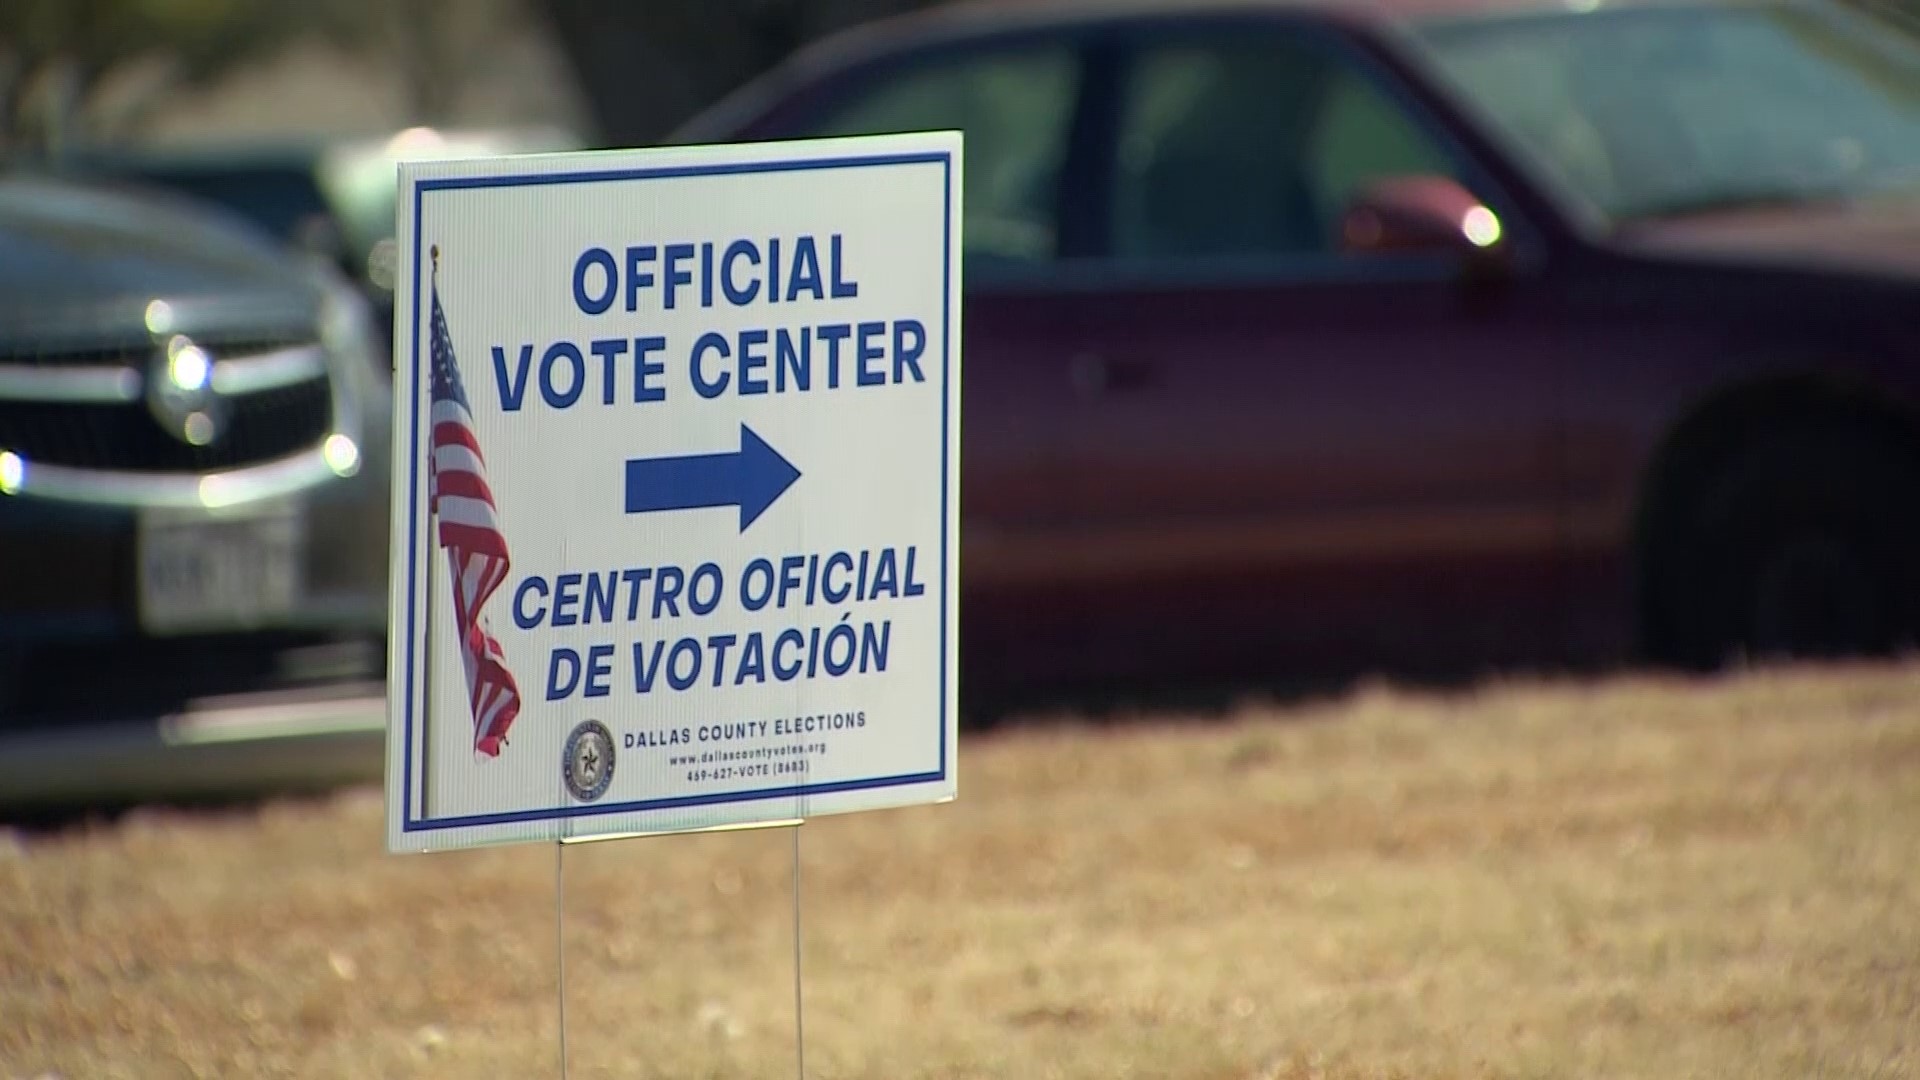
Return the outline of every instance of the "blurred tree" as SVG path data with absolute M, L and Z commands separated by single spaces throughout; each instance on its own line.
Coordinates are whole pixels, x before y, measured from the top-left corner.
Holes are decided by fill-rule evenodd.
M 1855 0 L 1868 7 L 1885 14 L 1890 14 L 1910 23 L 1920 22 L 1920 0 Z
M 796 49 L 820 36 L 863 21 L 928 5 L 936 0 L 664 0 L 642 3 L 617 0 L 531 0 L 544 13 L 574 67 L 606 145 L 639 145 L 657 141 L 694 112 L 779 62 Z
M 300 0 L 7 0 L 0 4 L 0 151 L 25 144 L 54 149 L 70 135 L 82 109 L 103 82 L 142 63 L 165 67 L 158 78 L 169 85 L 200 85 L 281 44 L 302 26 Z
M 524 0 L 0 0 L 0 154 L 28 148 L 50 153 L 78 135 L 110 133 L 134 126 L 171 91 L 208 85 L 242 66 L 268 61 L 294 41 L 313 37 L 390 67 L 402 81 L 410 114 L 427 123 L 445 120 L 490 41 L 528 17 Z M 121 115 L 96 119 L 110 130 L 83 132 L 83 116 L 109 79 L 144 78 L 144 84 Z
M 408 113 L 420 124 L 443 124 L 450 120 L 471 71 L 484 62 L 488 45 L 524 26 L 529 16 L 526 0 L 308 0 L 303 5 L 313 23 L 335 43 L 349 51 L 390 67 L 402 80 Z

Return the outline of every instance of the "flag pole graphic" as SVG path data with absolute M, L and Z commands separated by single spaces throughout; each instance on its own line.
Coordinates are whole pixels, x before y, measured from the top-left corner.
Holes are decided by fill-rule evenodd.
M 434 712 L 434 650 L 429 645 L 426 649 L 426 663 L 420 664 L 420 714 L 427 719 L 420 727 L 420 817 L 433 817 L 432 786 L 434 779 L 434 727 L 430 721 Z M 426 533 L 430 539 L 438 522 L 434 512 L 434 445 L 430 439 L 426 444 Z M 425 251 L 432 260 L 432 268 L 425 279 L 435 292 L 440 292 L 440 244 L 433 244 Z M 420 336 L 420 287 L 416 283 L 413 292 L 413 340 L 418 351 Z M 426 626 L 426 640 L 434 643 L 434 604 L 429 591 L 423 615 Z M 434 574 L 434 544 L 429 539 L 426 551 L 426 574 L 430 579 Z M 420 376 L 419 363 L 415 363 L 413 378 L 418 387 Z M 416 404 L 412 423 L 420 424 L 420 407 Z M 428 420 L 428 430 L 432 429 L 432 421 Z M 419 251 L 412 258 L 420 259 Z
M 437 545 L 431 541 L 437 525 L 436 502 L 434 498 L 434 458 L 430 438 L 427 442 L 429 508 L 426 551 L 427 591 L 422 616 L 425 647 L 422 677 L 422 716 L 430 719 L 432 715 L 435 659 L 434 644 L 434 614 L 433 583 L 437 576 Z M 419 724 L 419 746 L 421 804 L 420 815 L 423 819 L 432 816 L 429 788 L 432 776 L 432 727 L 430 721 Z M 430 288 L 437 294 L 440 249 L 437 243 L 430 245 Z M 416 368 L 414 372 L 415 398 L 414 424 L 422 421 L 418 407 L 418 382 L 422 373 Z M 414 334 L 417 343 L 419 311 L 415 310 Z M 431 429 L 430 409 L 426 421 Z M 415 304 L 419 300 L 416 287 Z

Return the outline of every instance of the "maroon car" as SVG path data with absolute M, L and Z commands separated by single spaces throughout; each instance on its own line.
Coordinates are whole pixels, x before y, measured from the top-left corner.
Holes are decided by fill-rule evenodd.
M 969 687 L 1010 678 L 1262 674 L 1354 663 L 1403 669 L 1662 661 L 1712 665 L 1732 654 L 1859 654 L 1900 646 L 1920 619 L 1920 47 L 1907 29 L 1830 3 L 1444 0 L 1086 3 L 948 7 L 867 27 L 814 47 L 695 119 L 674 142 L 744 141 L 945 128 L 965 130 L 964 632 Z

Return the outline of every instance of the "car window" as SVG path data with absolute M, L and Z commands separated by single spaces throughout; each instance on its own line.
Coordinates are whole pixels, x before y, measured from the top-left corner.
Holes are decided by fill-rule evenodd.
M 1042 261 L 1057 254 L 1057 209 L 1059 186 L 1079 84 L 1079 61 L 1070 46 L 1037 46 L 943 58 L 883 76 L 838 105 L 800 134 L 818 137 L 949 129 L 961 129 L 965 137 L 963 244 L 967 255 Z
M 1920 44 L 1891 24 L 1882 26 L 1841 6 L 1777 2 L 1731 6 L 1682 3 L 1584 12 L 1447 18 L 1418 28 L 1442 71 L 1500 132 L 1606 215 L 1618 220 L 1763 202 L 1855 198 L 1920 191 Z
M 1137 53 L 1122 86 L 1109 247 L 1120 257 L 1192 257 L 1333 251 L 1340 213 L 1362 184 L 1384 176 L 1417 173 L 1458 175 L 1444 151 L 1379 85 L 1345 58 L 1313 42 L 1277 34 L 1150 46 Z
M 1339 65 L 1331 71 L 1324 98 L 1308 144 L 1307 167 L 1319 201 L 1329 213 L 1338 214 L 1365 185 L 1388 175 L 1426 174 L 1459 177 L 1456 169 L 1440 145 L 1375 82 L 1358 71 Z
M 282 240 L 296 239 L 310 221 L 330 215 L 330 209 L 312 173 L 304 169 L 271 167 L 219 169 L 169 169 L 163 166 L 143 171 L 140 178 L 202 200 L 213 202 L 241 215 Z

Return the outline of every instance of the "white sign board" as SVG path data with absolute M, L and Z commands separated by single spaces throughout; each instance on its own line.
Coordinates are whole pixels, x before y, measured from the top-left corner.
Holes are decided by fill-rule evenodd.
M 395 852 L 746 825 L 949 800 L 956 794 L 956 626 L 959 492 L 961 136 L 949 132 L 759 145 L 653 149 L 402 163 L 399 174 L 393 576 L 387 793 L 389 848 Z

